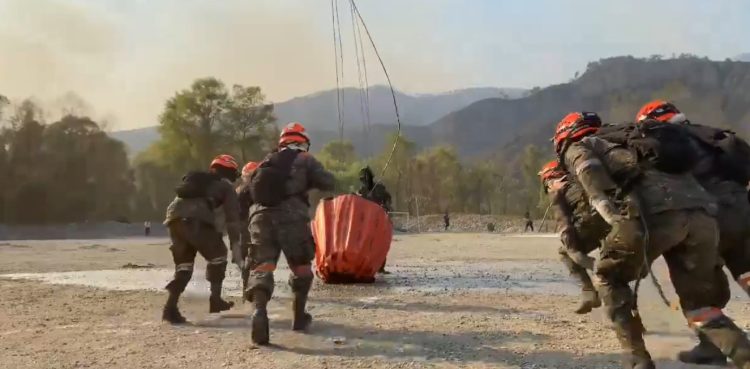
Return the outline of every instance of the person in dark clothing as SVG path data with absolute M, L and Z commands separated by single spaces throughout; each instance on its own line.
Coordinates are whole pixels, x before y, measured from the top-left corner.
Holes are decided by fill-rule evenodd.
M 282 131 L 278 143 L 278 151 L 267 156 L 255 171 L 250 185 L 253 204 L 249 210 L 250 250 L 246 264 L 251 265 L 245 296 L 254 306 L 250 339 L 256 344 L 265 345 L 270 341 L 267 305 L 271 298 L 275 287 L 274 274 L 279 258 L 283 252 L 291 272 L 287 281 L 293 294 L 292 305 L 292 330 L 305 331 L 312 322 L 312 317 L 306 310 L 307 299 L 314 279 L 311 263 L 316 253 L 310 226 L 308 192 L 313 189 L 328 191 L 334 190 L 335 178 L 333 174 L 324 169 L 323 165 L 309 153 L 310 141 L 304 126 L 297 122 L 288 124 Z M 264 172 L 272 174 L 274 169 L 285 172 L 284 181 L 277 186 L 283 194 L 279 202 L 263 197 L 266 187 L 260 184 Z M 280 179 L 276 176 L 264 178 Z
M 205 277 L 210 283 L 209 313 L 217 313 L 230 309 L 234 303 L 223 300 L 221 294 L 228 258 L 226 245 L 223 240 L 223 230 L 228 233 L 231 250 L 236 250 L 239 246 L 240 233 L 239 204 L 233 183 L 236 179 L 238 166 L 234 158 L 229 155 L 219 155 L 210 164 L 209 172 L 192 172 L 185 176 L 182 188 L 197 190 L 198 195 L 177 191 L 177 196 L 168 206 L 164 223 L 167 227 L 171 241 L 170 249 L 175 266 L 174 276 L 165 289 L 170 293 L 164 307 L 162 319 L 173 324 L 181 324 L 186 322 L 177 307 L 179 298 L 192 278 L 196 254 L 201 254 L 207 261 Z M 199 177 L 209 179 L 203 183 L 195 179 Z
M 250 160 L 242 169 L 241 174 L 241 181 L 236 190 L 240 207 L 240 217 L 241 227 L 240 238 L 241 252 L 239 256 L 242 260 L 246 260 L 249 254 L 251 243 L 249 228 L 249 210 L 253 203 L 252 196 L 249 184 L 252 175 L 259 164 Z M 245 263 L 241 271 L 241 275 L 243 284 L 243 291 L 247 288 L 247 284 L 251 267 L 250 263 Z
M 375 183 L 373 171 L 368 167 L 360 169 L 359 178 L 361 186 L 357 192 L 357 194 L 380 205 L 388 214 L 391 210 L 391 196 L 382 183 Z M 386 262 L 385 261 L 377 273 L 384 274 L 389 274 L 391 273 L 385 270 L 385 266 Z
M 528 232 L 529 230 L 530 229 L 533 233 L 534 231 L 534 227 L 533 222 L 531 219 L 530 212 L 528 211 L 526 211 L 524 215 L 525 223 L 525 227 L 524 232 Z
M 449 211 L 446 211 L 443 217 L 444 223 L 444 230 L 447 232 L 450 226 L 450 216 L 448 212 Z

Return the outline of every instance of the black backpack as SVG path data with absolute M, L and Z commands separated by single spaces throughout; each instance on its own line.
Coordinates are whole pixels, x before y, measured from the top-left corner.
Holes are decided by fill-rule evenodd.
M 187 199 L 196 198 L 205 198 L 208 196 L 207 191 L 211 183 L 222 179 L 216 174 L 203 171 L 190 171 L 182 178 L 182 182 L 175 188 L 175 192 L 179 198 Z
M 689 132 L 717 155 L 717 170 L 721 173 L 722 177 L 739 183 L 745 185 L 750 181 L 750 145 L 744 140 L 736 136 L 734 132 L 718 128 L 707 126 L 693 124 L 684 126 Z
M 267 207 L 276 206 L 291 196 L 286 191 L 286 184 L 290 177 L 293 163 L 300 151 L 288 149 L 282 151 L 270 154 L 259 166 L 254 172 L 250 180 L 249 187 L 251 196 L 254 202 Z
M 681 125 L 660 122 L 653 120 L 649 120 L 639 123 L 632 123 L 615 126 L 609 126 L 600 130 L 596 135 L 608 141 L 626 146 L 635 152 L 638 157 L 640 163 L 645 163 L 658 170 L 668 173 L 679 174 L 691 171 L 698 161 L 697 154 L 690 134 Z

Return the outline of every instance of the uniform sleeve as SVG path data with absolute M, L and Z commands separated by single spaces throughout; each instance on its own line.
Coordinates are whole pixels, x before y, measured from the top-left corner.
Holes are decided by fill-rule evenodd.
M 590 203 L 609 224 L 615 222 L 619 212 L 615 207 L 611 200 L 613 195 L 617 188 L 616 184 L 609 174 L 605 165 L 592 147 L 596 144 L 595 142 L 590 142 L 594 145 L 586 145 L 587 138 L 580 142 L 575 143 L 570 146 L 565 154 L 564 160 L 570 174 L 574 175 L 583 188 L 589 198 Z
M 221 181 L 223 197 L 223 207 L 225 215 L 227 232 L 230 242 L 233 245 L 239 242 L 240 236 L 240 229 L 241 225 L 240 218 L 240 206 L 237 194 L 235 189 L 229 182 Z
M 319 190 L 326 191 L 333 191 L 335 184 L 335 178 L 333 174 L 325 169 L 321 163 L 311 155 L 306 155 L 306 164 L 308 172 L 308 177 L 310 186 Z

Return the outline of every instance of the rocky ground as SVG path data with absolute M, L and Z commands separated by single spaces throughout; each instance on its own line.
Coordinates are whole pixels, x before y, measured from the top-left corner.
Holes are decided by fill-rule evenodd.
M 248 314 L 251 306 L 239 303 L 235 309 L 223 315 L 207 315 L 207 288 L 201 277 L 202 263 L 180 306 L 193 324 L 176 328 L 159 321 L 164 295 L 160 289 L 170 277 L 171 262 L 166 238 L 83 241 L 0 241 L 0 368 L 477 368 L 617 368 L 618 346 L 599 311 L 582 317 L 572 313 L 577 291 L 556 259 L 557 239 L 547 236 L 510 236 L 444 233 L 396 236 L 388 266 L 393 273 L 370 285 L 330 286 L 315 282 L 310 309 L 316 320 L 307 334 L 291 333 L 288 291 L 284 285 L 284 268 L 277 273 L 278 292 L 271 304 L 273 346 L 256 348 L 250 341 Z M 671 360 L 677 351 L 690 346 L 693 340 L 678 311 L 670 310 L 656 300 L 653 287 L 645 283 L 641 304 L 652 354 L 658 359 L 658 368 L 711 368 L 681 365 Z M 736 291 L 729 311 L 744 328 L 750 323 L 750 312 L 745 299 Z M 237 297 L 239 281 L 233 268 L 225 285 L 228 295 Z M 662 265 L 657 265 L 657 274 L 665 284 L 669 283 Z

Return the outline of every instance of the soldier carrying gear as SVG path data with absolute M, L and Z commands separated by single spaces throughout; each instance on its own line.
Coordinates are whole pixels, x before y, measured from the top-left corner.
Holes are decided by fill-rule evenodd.
M 241 246 L 238 255 L 233 255 L 233 259 L 238 258 L 242 261 L 241 274 L 243 285 L 243 292 L 246 287 L 249 275 L 250 266 L 244 263 L 249 253 L 250 243 L 250 235 L 248 229 L 249 213 L 249 209 L 253 202 L 249 186 L 250 179 L 253 173 L 258 166 L 258 163 L 251 161 L 244 165 L 241 172 L 241 181 L 236 189 L 240 208 L 240 220 L 241 224 L 240 243 Z
M 361 183 L 361 186 L 357 192 L 357 194 L 365 198 L 378 204 L 388 213 L 392 211 L 391 204 L 391 196 L 382 183 L 376 183 L 374 179 L 374 174 L 368 165 L 367 167 L 361 169 L 359 173 L 359 179 Z M 386 269 L 385 271 L 386 260 L 377 272 L 383 274 L 391 274 Z
M 597 289 L 624 352 L 623 368 L 654 369 L 654 364 L 645 346 L 642 330 L 634 313 L 635 299 L 628 283 L 644 277 L 651 262 L 659 256 L 664 256 L 684 314 L 690 325 L 718 347 L 741 368 L 750 369 L 750 343 L 744 333 L 721 310 L 730 297 L 728 283 L 723 272 L 718 250 L 718 227 L 711 215 L 715 210 L 713 199 L 689 173 L 666 173 L 657 169 L 626 146 L 609 142 L 594 135 L 602 122 L 592 113 L 571 113 L 559 123 L 554 140 L 558 155 L 568 173 L 582 186 L 592 205 L 613 228 L 605 240 L 595 267 Z
M 693 150 L 696 154 L 697 162 L 691 173 L 709 193 L 716 197 L 719 205 L 717 219 L 719 229 L 719 253 L 733 277 L 746 292 L 750 295 L 750 204 L 746 200 L 746 185 L 750 177 L 750 146 L 730 131 L 706 126 L 691 124 L 673 104 L 658 100 L 647 104 L 640 110 L 636 118 L 639 124 L 646 124 L 650 120 L 677 124 L 689 133 Z M 720 365 L 726 364 L 726 356 L 703 335 L 699 332 L 700 343 L 690 351 L 683 351 L 678 356 L 679 360 L 686 363 Z
M 361 185 L 357 193 L 361 196 L 378 204 L 385 209 L 386 213 L 391 211 L 391 196 L 382 183 L 376 183 L 374 179 L 374 175 L 372 171 L 369 167 L 362 168 L 359 173 L 359 178 Z
M 308 294 L 313 281 L 311 265 L 315 252 L 310 226 L 308 191 L 315 189 L 326 191 L 334 190 L 334 176 L 323 168 L 320 162 L 307 152 L 310 146 L 310 141 L 301 123 L 290 123 L 282 130 L 277 151 L 268 155 L 252 175 L 249 186 L 253 201 L 250 211 L 249 230 L 251 242 L 247 264 L 252 266 L 244 296 L 254 304 L 251 338 L 257 344 L 264 345 L 269 343 L 269 322 L 267 312 L 267 305 L 275 289 L 273 274 L 282 251 L 292 272 L 288 281 L 294 296 L 292 305 L 293 317 L 292 330 L 304 331 L 313 319 L 305 310 Z
M 562 245 L 559 250 L 561 260 L 571 274 L 581 283 L 582 289 L 580 305 L 574 310 L 578 314 L 585 314 L 602 305 L 587 269 L 593 269 L 594 259 L 588 256 L 590 252 L 598 248 L 600 243 L 610 230 L 609 226 L 588 203 L 588 199 L 580 185 L 570 179 L 556 160 L 545 164 L 539 174 L 546 192 L 550 199 L 552 208 L 558 222 Z
M 223 241 L 223 232 L 226 228 L 232 250 L 239 248 L 240 227 L 239 204 L 233 183 L 237 178 L 237 163 L 231 155 L 219 155 L 211 163 L 208 172 L 190 172 L 183 177 L 183 181 L 176 189 L 177 196 L 167 208 L 165 224 L 168 228 L 172 244 L 170 248 L 175 265 L 174 279 L 166 285 L 169 295 L 163 311 L 163 320 L 176 324 L 186 323 L 186 319 L 181 314 L 177 306 L 179 297 L 192 277 L 196 253 L 200 253 L 207 261 L 206 278 L 210 283 L 209 313 L 216 313 L 230 309 L 234 304 L 221 299 L 222 286 L 227 264 L 227 249 Z

